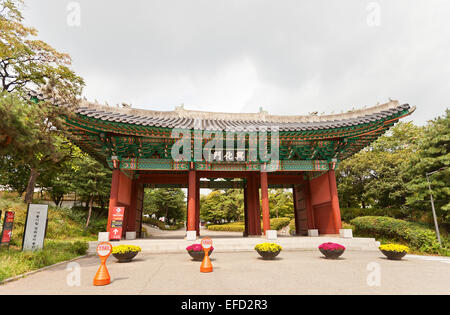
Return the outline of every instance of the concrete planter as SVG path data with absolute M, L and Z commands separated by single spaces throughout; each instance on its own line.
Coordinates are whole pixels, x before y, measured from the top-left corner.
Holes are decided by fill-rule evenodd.
M 337 259 L 343 254 L 345 250 L 326 250 L 319 248 L 320 252 L 328 259 Z
M 113 255 L 118 261 L 120 263 L 130 262 L 138 253 L 137 251 L 133 251 L 133 252 L 120 253 L 114 254 Z
M 390 251 L 381 250 L 382 253 L 390 260 L 401 260 L 406 254 L 406 252 L 402 252 Z
M 188 251 L 188 254 L 192 257 L 194 261 L 203 261 L 204 257 L 204 251 Z M 211 257 L 212 251 L 211 249 L 208 253 L 208 256 Z
M 276 258 L 280 252 L 280 250 L 275 252 L 267 251 L 262 251 L 256 250 L 261 257 L 265 260 L 272 260 Z

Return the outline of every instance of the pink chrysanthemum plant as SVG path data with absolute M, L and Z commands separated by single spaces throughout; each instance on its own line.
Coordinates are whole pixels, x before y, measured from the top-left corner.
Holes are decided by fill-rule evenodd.
M 342 245 L 336 243 L 328 242 L 329 243 L 324 243 L 319 246 L 319 250 L 320 249 L 327 251 L 344 251 L 346 248 Z
M 202 248 L 201 244 L 193 244 L 187 247 L 186 248 L 186 249 L 189 253 L 190 251 L 197 252 L 203 252 L 203 248 Z M 209 251 L 210 253 L 212 252 L 214 248 L 213 249 L 212 245 Z

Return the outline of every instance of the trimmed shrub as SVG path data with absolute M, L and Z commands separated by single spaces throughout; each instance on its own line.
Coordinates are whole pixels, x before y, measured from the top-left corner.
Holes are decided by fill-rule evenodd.
M 365 235 L 374 237 L 387 238 L 402 242 L 407 243 L 411 249 L 426 253 L 435 254 L 440 253 L 440 247 L 434 232 L 420 224 L 387 217 L 375 216 L 366 216 L 364 217 L 359 217 L 351 220 L 351 224 L 355 227 L 355 232 L 359 235 Z
M 231 223 L 223 224 L 212 225 L 208 225 L 207 228 L 208 230 L 217 231 L 239 232 L 244 232 L 245 228 L 245 226 L 244 222 L 235 222 Z
M 270 219 L 270 224 L 271 230 L 279 230 L 289 225 L 290 221 L 290 219 L 286 217 L 282 217 L 280 218 L 276 218 Z
M 241 221 L 237 222 L 235 222 L 223 224 L 209 225 L 207 227 L 208 230 L 217 231 L 244 232 L 245 230 L 245 223 Z M 281 218 L 274 218 L 270 219 L 270 222 L 271 230 L 279 230 L 289 225 L 290 219 L 288 218 L 283 217 Z M 261 221 L 261 227 L 263 226 Z
M 383 216 L 390 217 L 398 219 L 403 219 L 407 218 L 410 213 L 409 211 L 403 209 L 383 208 L 340 208 L 341 212 L 341 218 L 343 222 L 349 222 L 353 219 L 357 217 L 368 216 Z
M 151 225 L 157 227 L 162 230 L 177 230 L 184 226 L 184 223 L 179 223 L 175 225 L 168 225 L 168 227 L 165 226 L 167 225 L 163 222 L 159 220 L 153 218 L 143 217 L 143 223 Z

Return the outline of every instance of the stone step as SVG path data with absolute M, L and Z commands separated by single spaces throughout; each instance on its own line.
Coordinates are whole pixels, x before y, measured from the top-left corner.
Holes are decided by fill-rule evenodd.
M 323 243 L 328 242 L 338 243 L 346 247 L 346 249 L 351 251 L 356 250 L 365 251 L 378 250 L 379 243 L 373 238 L 346 238 L 321 236 L 319 237 L 280 237 L 274 241 L 269 241 L 262 237 L 238 238 L 213 238 L 213 243 L 214 251 L 219 252 L 228 252 L 253 251 L 256 244 L 264 242 L 271 242 L 276 243 L 282 246 L 284 250 L 288 251 L 299 250 L 317 250 L 318 246 Z M 135 240 L 126 240 L 111 242 L 113 246 L 126 244 L 140 246 L 143 252 L 156 253 L 180 253 L 186 251 L 186 247 L 194 243 L 200 243 L 200 240 L 195 241 L 187 241 L 184 239 L 137 239 Z M 99 242 L 89 242 L 89 246 L 88 255 L 95 255 L 97 246 Z

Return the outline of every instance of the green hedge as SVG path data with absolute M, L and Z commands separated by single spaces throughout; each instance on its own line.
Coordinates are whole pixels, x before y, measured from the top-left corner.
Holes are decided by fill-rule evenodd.
M 402 209 L 384 208 L 341 208 L 341 219 L 345 222 L 349 222 L 353 219 L 364 216 L 383 216 L 390 217 L 398 219 L 403 219 L 407 218 L 410 213 L 406 210 Z
M 208 230 L 215 231 L 219 231 L 238 232 L 244 232 L 245 228 L 245 226 L 244 222 L 234 222 L 232 223 L 222 224 L 208 225 L 207 228 Z
M 184 225 L 184 223 L 179 223 L 175 225 L 168 225 L 168 227 L 165 226 L 167 225 L 163 222 L 159 220 L 153 218 L 143 217 L 143 223 L 155 226 L 162 230 L 177 230 L 183 227 Z
M 245 223 L 241 221 L 237 222 L 222 224 L 208 225 L 207 228 L 208 230 L 217 231 L 244 232 L 245 228 Z M 288 225 L 289 225 L 290 219 L 288 218 L 283 217 L 281 218 L 274 218 L 270 219 L 270 225 L 272 230 L 279 230 L 283 228 Z M 261 225 L 262 227 L 262 222 Z
M 355 233 L 359 235 L 393 239 L 393 240 L 405 243 L 413 250 L 432 254 L 439 254 L 441 250 L 434 231 L 420 224 L 392 218 L 379 216 L 366 216 L 353 219 L 351 222 L 355 229 Z
M 286 217 L 282 217 L 280 218 L 276 218 L 270 219 L 270 224 L 271 230 L 279 230 L 289 225 L 290 221 L 290 219 Z

